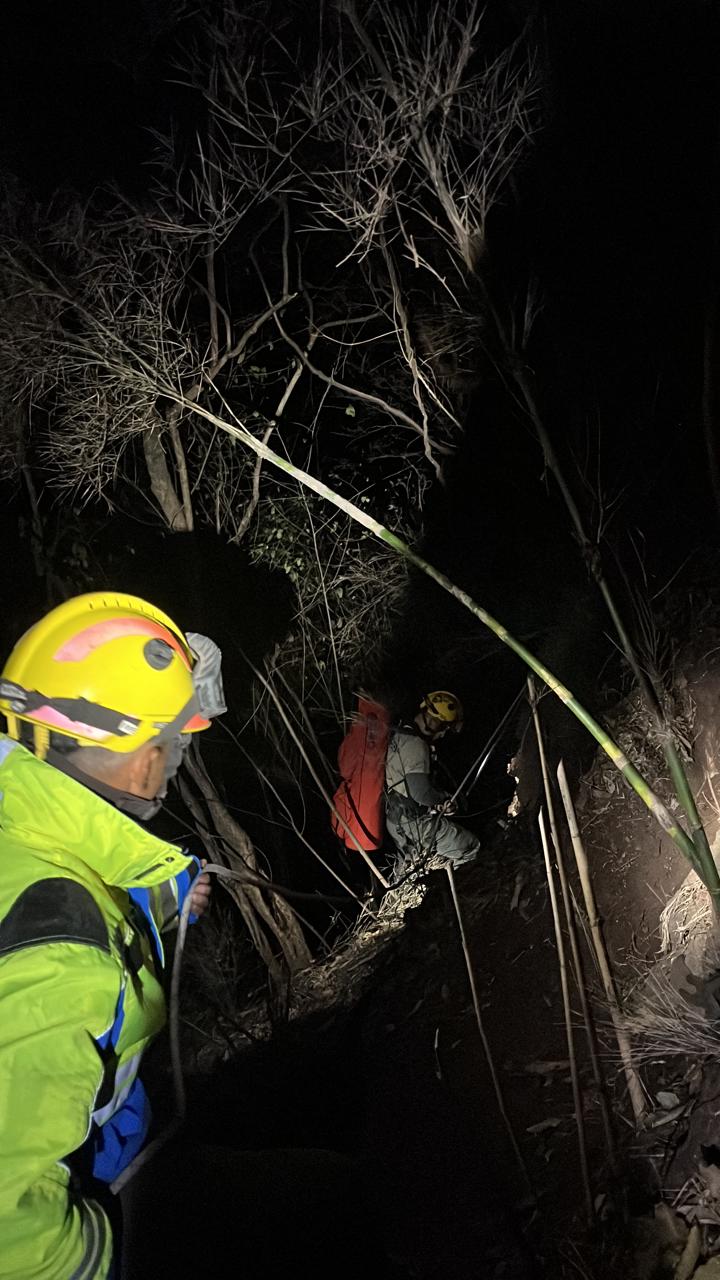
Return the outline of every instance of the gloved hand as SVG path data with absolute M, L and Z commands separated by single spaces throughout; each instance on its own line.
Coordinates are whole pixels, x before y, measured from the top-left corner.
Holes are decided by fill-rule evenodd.
M 210 720 L 227 711 L 224 694 L 221 669 L 222 655 L 218 646 L 208 637 L 197 633 L 187 632 L 186 637 L 196 661 L 192 673 L 193 683 L 198 699 L 200 714 Z

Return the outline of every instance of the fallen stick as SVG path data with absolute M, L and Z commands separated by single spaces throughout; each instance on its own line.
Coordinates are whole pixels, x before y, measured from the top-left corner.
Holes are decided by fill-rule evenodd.
M 599 970 L 616 1037 L 632 1107 L 638 1126 L 643 1123 L 646 1113 L 645 1096 L 641 1082 L 633 1063 L 630 1039 L 626 1030 L 605 945 L 587 858 L 565 772 L 564 764 L 561 760 L 556 773 L 565 811 L 581 884 L 589 926 Z
M 587 993 L 573 910 L 564 862 L 562 846 L 555 816 L 555 810 L 540 721 L 533 677 L 529 676 L 528 681 L 531 708 L 537 739 L 551 837 L 558 872 L 571 955 L 573 971 L 584 1023 L 594 1081 L 598 1096 L 609 1163 L 612 1170 L 616 1169 L 615 1143 L 609 1105 L 603 1077 L 600 1067 L 596 1031 Z
M 557 899 L 542 809 L 539 814 L 539 823 L 554 925 L 560 975 L 568 1053 L 577 1130 L 580 1164 L 588 1221 L 592 1222 L 594 1215 L 594 1205 L 589 1176 L 583 1112 L 573 1035 L 567 970 L 564 941 L 561 930 Z
M 474 970 L 468 946 L 462 913 L 459 901 L 452 866 L 449 862 L 446 868 L 450 889 L 458 925 L 472 997 L 476 1020 L 499 1111 L 505 1127 L 519 1168 L 526 1186 L 533 1200 L 536 1199 L 525 1161 L 519 1146 L 514 1130 L 506 1109 L 503 1092 L 483 1022 Z

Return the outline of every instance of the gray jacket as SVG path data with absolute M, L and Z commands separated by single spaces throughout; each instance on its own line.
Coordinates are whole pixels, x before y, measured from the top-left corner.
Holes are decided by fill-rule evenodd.
M 447 800 L 448 794 L 436 787 L 433 781 L 434 752 L 430 745 L 414 728 L 405 725 L 393 730 L 389 740 L 385 771 L 386 787 L 389 797 L 398 796 L 414 802 L 417 806 L 428 809 Z

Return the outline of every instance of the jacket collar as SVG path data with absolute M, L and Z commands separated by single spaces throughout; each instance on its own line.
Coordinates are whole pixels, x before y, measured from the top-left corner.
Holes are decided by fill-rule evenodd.
M 34 756 L 30 751 L 4 735 L 0 735 L 0 825 L 5 834 L 22 842 L 56 865 L 65 865 L 69 856 L 84 863 L 107 884 L 125 889 L 154 886 L 176 875 L 190 864 L 191 858 L 175 845 L 160 840 L 92 791 Z

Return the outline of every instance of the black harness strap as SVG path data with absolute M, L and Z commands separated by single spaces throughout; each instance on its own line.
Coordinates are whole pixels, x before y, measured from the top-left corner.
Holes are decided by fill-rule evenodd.
M 382 844 L 382 838 L 379 838 L 369 830 L 358 810 L 346 780 L 343 780 L 343 786 L 354 816 L 364 834 L 375 849 L 379 849 Z

